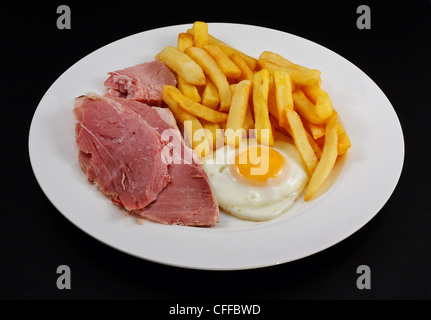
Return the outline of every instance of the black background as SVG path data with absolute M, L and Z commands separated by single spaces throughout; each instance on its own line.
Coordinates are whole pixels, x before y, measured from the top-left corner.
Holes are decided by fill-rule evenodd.
M 2 4 L 0 16 L 1 25 L 1 89 L 3 95 L 0 112 L 2 136 L 1 140 L 3 164 L 1 173 L 2 199 L 0 229 L 0 299 L 173 299 L 172 303 L 180 299 L 239 299 L 246 301 L 259 299 L 431 299 L 431 210 L 429 196 L 431 176 L 429 168 L 430 158 L 431 56 L 430 43 L 431 1 L 364 1 L 186 1 L 174 3 L 169 1 L 129 1 L 105 2 L 45 1 L 37 6 L 16 3 Z M 191 22 L 196 20 L 252 24 L 281 30 L 312 40 L 342 55 L 360 68 L 374 80 L 388 97 L 397 113 L 404 132 L 406 152 L 403 172 L 395 192 L 380 212 L 365 226 L 346 240 L 324 251 L 294 262 L 256 270 L 215 272 L 176 268 L 146 261 L 122 253 L 102 244 L 75 227 L 55 209 L 40 189 L 31 169 L 28 152 L 28 135 L 32 116 L 41 98 L 55 80 L 70 66 L 99 47 L 126 36 L 154 28 Z M 60 290 L 56 288 L 57 266 L 67 264 L 72 270 L 72 290 Z M 70 31 L 56 28 L 57 7 L 62 4 L 70 5 L 72 22 Z M 364 264 L 371 268 L 371 290 L 359 290 L 356 286 L 356 267 Z M 366 3 L 371 9 L 371 30 L 360 30 L 356 27 L 357 7 Z

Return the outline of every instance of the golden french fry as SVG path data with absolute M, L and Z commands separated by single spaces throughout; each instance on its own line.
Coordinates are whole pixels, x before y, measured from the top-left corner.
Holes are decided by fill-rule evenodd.
M 339 122 L 337 125 L 338 145 L 338 154 L 341 155 L 345 153 L 351 146 L 351 143 L 349 138 L 344 129 Z
M 315 106 L 317 114 L 322 118 L 328 118 L 331 116 L 333 109 L 332 103 L 328 93 L 320 88 L 317 84 L 312 86 L 303 86 L 302 89 L 304 93 L 307 97 Z
M 163 89 L 166 90 L 166 95 L 177 102 L 179 106 L 188 112 L 198 117 L 214 123 L 222 122 L 227 120 L 228 115 L 224 113 L 214 110 L 194 101 L 191 99 L 183 95 L 175 86 L 165 85 Z
M 322 152 L 322 150 L 321 148 L 309 133 L 306 131 L 307 138 L 312 148 L 316 155 L 318 160 L 320 160 Z
M 245 117 L 243 126 L 247 133 L 249 133 L 250 130 L 255 128 L 254 120 L 253 117 L 250 105 L 250 103 L 248 103 Z
M 219 124 L 217 123 L 213 123 L 203 119 L 199 119 L 204 129 L 207 129 L 207 138 L 210 144 L 210 148 L 215 150 L 223 146 L 224 146 L 224 137 L 221 129 Z
M 314 139 L 318 139 L 323 136 L 324 136 L 326 128 L 325 124 L 313 124 L 305 120 L 303 122 L 304 126 Z
M 241 75 L 241 71 L 237 65 L 230 59 L 219 46 L 215 45 L 206 45 L 204 48 L 216 61 L 219 66 L 226 76 L 227 78 L 236 79 L 240 77 Z
M 278 119 L 272 114 L 270 114 L 270 117 L 271 123 L 275 129 L 275 130 L 280 132 L 293 138 L 292 130 L 288 124 L 284 126 L 280 126 Z M 320 147 L 313 138 L 306 130 L 305 132 L 306 136 L 309 143 L 316 155 L 318 160 L 320 159 L 322 151 Z
M 219 104 L 220 100 L 217 87 L 209 80 L 207 80 L 207 84 L 202 94 L 202 104 L 212 109 L 217 109 L 217 108 Z
M 304 200 L 308 202 L 311 198 L 322 185 L 329 175 L 333 168 L 335 164 L 338 154 L 337 116 L 335 111 L 330 118 L 326 127 L 324 147 L 322 153 L 320 160 L 315 169 L 311 177 L 305 193 Z
M 310 86 L 319 83 L 320 79 L 321 71 L 314 69 L 309 69 L 303 70 L 291 69 L 283 65 L 279 65 L 267 60 L 263 58 L 259 58 L 258 62 L 261 67 L 267 69 L 271 72 L 278 70 L 282 70 L 288 73 L 290 77 L 293 84 L 301 86 L 302 85 Z
M 321 124 L 326 123 L 329 117 L 326 113 L 323 115 L 319 113 L 319 111 L 311 101 L 307 98 L 302 90 L 297 90 L 292 93 L 294 104 L 294 109 L 307 121 L 314 124 Z
M 218 90 L 220 99 L 220 111 L 225 111 L 229 110 L 230 105 L 232 96 L 228 81 L 225 75 L 218 65 L 216 61 L 210 56 L 208 52 L 203 49 L 195 47 L 190 47 L 185 50 L 185 53 L 195 61 L 203 70 L 207 74 L 211 80 L 216 86 Z
M 228 45 L 221 41 L 215 38 L 210 36 L 209 39 L 209 43 L 218 45 L 228 56 L 230 56 L 234 53 L 240 55 L 250 68 L 251 70 L 255 70 L 255 69 L 257 65 L 257 59 L 254 58 L 233 47 Z
M 288 125 L 284 127 L 280 126 L 279 121 L 271 112 L 269 116 L 271 124 L 274 130 L 282 133 L 286 135 L 292 137 L 290 128 Z
M 248 80 L 243 80 L 234 86 L 232 98 L 232 103 L 229 112 L 227 122 L 226 130 L 231 129 L 235 132 L 239 129 L 244 129 L 244 124 L 251 88 L 251 82 Z M 225 143 L 234 144 L 231 146 L 239 147 L 241 140 L 240 136 L 239 139 L 235 139 L 234 141 L 227 139 Z
M 168 66 L 172 70 L 183 78 L 188 82 L 194 85 L 206 85 L 206 78 L 204 73 L 201 67 L 191 58 L 186 54 L 175 48 L 171 46 L 168 46 L 162 50 L 156 57 Z
M 314 141 L 320 146 L 318 147 L 323 148 L 325 137 L 326 136 L 323 136 L 319 138 Z M 325 129 L 326 131 L 326 126 Z
M 269 85 L 268 102 L 268 109 L 269 113 L 279 121 L 279 117 L 277 104 L 276 97 L 275 86 L 274 81 L 271 81 Z
M 214 44 L 219 46 L 226 54 L 226 55 L 230 56 L 234 53 L 236 53 L 240 55 L 246 62 L 252 70 L 255 70 L 257 63 L 257 59 L 254 58 L 231 46 L 216 38 L 209 34 L 208 37 L 208 44 Z M 193 28 L 187 30 L 187 33 L 194 34 L 194 32 Z
M 279 117 L 279 122 L 281 126 L 285 126 L 288 123 L 287 118 L 287 109 L 293 109 L 292 87 L 290 77 L 288 73 L 284 71 L 279 70 L 275 70 L 273 74 L 274 81 L 275 87 L 275 91 L 277 110 Z
M 292 137 L 294 141 L 296 147 L 310 175 L 313 173 L 317 165 L 318 161 L 317 157 L 307 137 L 307 133 L 303 126 L 300 116 L 292 109 L 287 109 L 287 117 Z
M 179 33 L 178 37 L 177 48 L 179 50 L 183 52 L 189 47 L 192 47 L 194 44 L 194 39 L 192 34 L 186 33 Z
M 177 121 L 184 126 L 184 137 L 187 143 L 193 149 L 195 149 L 203 142 L 199 141 L 194 141 L 193 138 L 195 132 L 198 132 L 198 130 L 203 130 L 203 127 L 199 120 L 196 116 L 191 114 L 180 107 L 177 101 L 171 98 L 168 94 L 169 86 L 164 86 L 163 89 L 162 94 L 164 102 L 168 105 L 169 108 L 172 112 Z M 179 92 L 178 88 L 172 87 L 173 88 Z M 200 156 L 204 156 L 205 154 L 200 153 Z M 184 125 L 187 123 L 191 123 L 191 125 Z M 209 141 L 208 144 L 209 147 Z
M 195 101 L 200 103 L 201 102 L 201 98 L 198 91 L 197 87 L 185 81 L 181 76 L 177 75 L 177 86 L 180 91 L 187 97 Z
M 287 67 L 287 68 L 297 70 L 299 71 L 310 70 L 310 69 L 304 66 L 299 65 L 291 62 L 287 59 L 278 54 L 268 51 L 264 51 L 259 58 L 264 59 L 276 64 Z
M 240 80 L 247 80 L 252 81 L 253 79 L 253 71 L 243 58 L 242 56 L 235 52 L 229 58 L 237 65 L 241 72 L 240 76 L 237 78 Z
M 254 74 L 252 85 L 253 85 L 252 92 L 253 90 L 253 102 L 256 134 L 258 143 L 267 144 L 270 146 L 273 146 L 274 142 L 271 125 L 269 118 L 268 105 L 268 96 L 269 90 L 270 74 L 267 69 L 262 69 Z
M 226 130 L 227 120 L 219 123 L 220 127 L 222 130 Z
M 208 44 L 208 27 L 207 23 L 200 21 L 195 21 L 193 25 L 193 34 L 194 38 L 195 46 L 201 48 Z

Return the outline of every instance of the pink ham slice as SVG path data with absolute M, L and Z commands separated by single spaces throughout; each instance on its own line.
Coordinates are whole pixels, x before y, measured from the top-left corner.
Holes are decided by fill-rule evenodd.
M 76 98 L 74 111 L 78 121 L 75 128 L 76 134 L 76 142 L 79 148 L 79 161 L 82 168 L 87 175 L 88 180 L 96 184 L 104 194 L 110 197 L 114 203 L 123 205 L 127 210 L 137 210 L 143 208 L 156 199 L 158 195 L 169 182 L 168 165 L 162 162 L 161 154 L 165 143 L 161 142 L 160 135 L 140 117 L 134 112 L 115 101 L 92 94 Z
M 175 76 L 169 68 L 162 62 L 158 60 L 154 60 L 154 61 L 141 64 L 121 70 L 110 72 L 110 77 L 106 80 L 104 84 L 108 89 L 106 96 L 113 97 L 120 97 L 138 101 L 151 105 L 159 106 L 163 105 L 162 94 L 162 89 L 164 84 L 176 85 L 176 80 Z
M 142 103 L 118 97 L 102 97 L 93 94 L 76 98 L 75 113 L 80 122 L 76 126 L 77 143 L 80 150 L 79 161 L 89 180 L 97 184 L 101 190 L 119 204 L 143 217 L 160 223 L 193 226 L 212 226 L 219 221 L 219 208 L 208 179 L 200 163 L 194 157 L 193 151 L 185 146 L 175 119 L 168 108 L 151 107 Z M 165 170 L 167 161 L 163 152 L 172 149 L 170 163 Z M 151 149 L 150 155 L 141 155 L 144 150 Z M 145 158 L 144 164 L 140 162 L 141 157 Z M 144 128 L 134 130 L 135 126 Z M 132 189 L 131 185 L 138 187 Z
M 162 191 L 158 196 L 156 200 L 146 207 L 137 211 L 140 216 L 155 221 L 167 224 L 172 224 L 190 226 L 212 226 L 219 221 L 219 209 L 218 204 L 211 189 L 207 176 L 200 165 L 192 164 L 174 164 L 169 169 L 169 174 L 171 178 L 171 182 Z
M 141 103 L 120 98 L 112 98 L 138 113 L 164 138 L 169 141 L 174 152 L 172 162 L 168 169 L 170 177 L 170 183 L 161 191 L 156 200 L 144 208 L 136 211 L 140 216 L 160 223 L 193 226 L 212 226 L 219 221 L 219 209 L 217 201 L 211 188 L 209 180 L 200 163 L 194 156 L 193 151 L 184 145 L 184 141 L 176 124 L 176 121 L 169 109 L 164 108 L 150 107 Z

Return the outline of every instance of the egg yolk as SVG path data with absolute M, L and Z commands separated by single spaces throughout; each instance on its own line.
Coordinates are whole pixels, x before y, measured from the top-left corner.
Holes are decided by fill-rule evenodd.
M 269 178 L 276 178 L 282 175 L 286 168 L 285 159 L 281 154 L 274 149 L 262 146 L 253 146 L 255 147 L 250 147 L 237 154 L 235 158 L 235 164 L 232 165 L 235 173 L 249 182 L 253 184 L 259 184 L 266 183 Z

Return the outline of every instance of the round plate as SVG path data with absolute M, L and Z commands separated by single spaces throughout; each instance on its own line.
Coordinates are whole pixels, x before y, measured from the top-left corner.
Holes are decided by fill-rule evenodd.
M 322 71 L 322 88 L 328 92 L 352 143 L 352 147 L 336 166 L 331 184 L 326 191 L 314 200 L 306 203 L 300 198 L 288 212 L 273 220 L 259 223 L 239 220 L 221 212 L 219 224 L 212 228 L 200 228 L 164 225 L 146 221 L 142 224 L 115 206 L 93 185 L 88 182 L 78 163 L 78 151 L 75 141 L 73 106 L 75 97 L 93 91 L 102 94 L 106 91 L 103 84 L 108 72 L 152 60 L 167 45 L 176 45 L 178 33 L 186 31 L 191 25 L 172 26 L 139 33 L 122 39 L 100 48 L 77 62 L 59 77 L 44 95 L 33 117 L 29 135 L 29 151 L 33 171 L 43 191 L 56 208 L 75 225 L 93 237 L 114 248 L 137 257 L 169 265 L 199 269 L 222 270 L 248 269 L 274 265 L 291 261 L 316 253 L 341 241 L 362 227 L 383 207 L 395 188 L 401 173 L 404 157 L 404 146 L 402 130 L 397 116 L 387 97 L 366 74 L 344 58 L 322 46 L 294 35 L 270 29 L 247 25 L 220 23 L 209 23 L 209 32 L 214 36 L 256 58 L 265 50 L 276 52 L 296 63 Z

